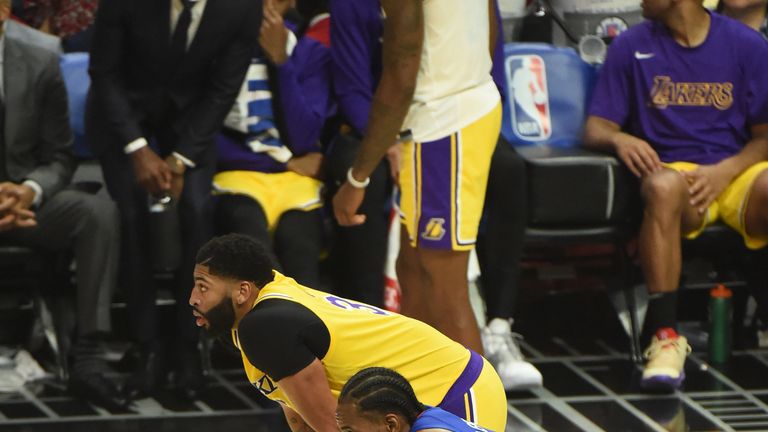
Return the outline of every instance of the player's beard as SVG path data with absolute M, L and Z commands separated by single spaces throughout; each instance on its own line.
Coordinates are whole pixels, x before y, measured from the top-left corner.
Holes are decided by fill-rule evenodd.
M 225 335 L 232 330 L 235 320 L 235 313 L 231 298 L 225 297 L 220 303 L 204 314 L 204 316 L 208 323 L 208 327 L 206 329 L 212 337 L 217 338 Z

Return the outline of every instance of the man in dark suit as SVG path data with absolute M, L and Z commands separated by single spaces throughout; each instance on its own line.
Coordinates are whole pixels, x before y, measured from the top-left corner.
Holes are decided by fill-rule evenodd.
M 182 259 L 174 288 L 177 305 L 184 305 L 192 277 L 195 252 L 211 235 L 211 184 L 215 167 L 213 139 L 235 99 L 250 61 L 252 47 L 257 44 L 262 10 L 261 0 L 102 0 L 96 21 L 90 68 L 92 80 L 86 117 L 87 138 L 101 162 L 108 189 L 121 211 L 123 234 L 123 263 L 131 315 L 141 353 L 142 370 L 134 376 L 133 384 L 141 394 L 152 391 L 160 374 L 154 290 L 149 259 L 148 196 L 168 195 L 178 202 L 182 239 Z M 198 333 L 186 308 L 178 307 L 173 329 L 179 390 L 191 398 L 196 397 L 203 383 L 197 344 Z
M 102 356 L 101 339 L 110 329 L 110 300 L 116 284 L 119 257 L 118 209 L 110 200 L 75 190 L 70 183 L 76 165 L 72 151 L 73 134 L 69 126 L 67 96 L 59 67 L 59 58 L 55 53 L 3 35 L 2 23 L 8 18 L 9 0 L 0 0 L 0 244 L 24 245 L 52 251 L 73 250 L 77 265 L 77 340 L 69 354 L 72 358 L 69 387 L 72 392 L 107 407 L 118 407 L 124 405 L 114 386 L 104 375 L 108 368 Z

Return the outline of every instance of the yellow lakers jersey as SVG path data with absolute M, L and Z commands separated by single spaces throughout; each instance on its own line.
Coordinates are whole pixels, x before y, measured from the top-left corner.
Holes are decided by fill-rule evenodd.
M 352 375 L 367 367 L 380 366 L 395 370 L 409 380 L 421 402 L 433 406 L 438 405 L 468 363 L 470 354 L 468 350 L 428 325 L 419 321 L 365 304 L 356 302 L 302 286 L 292 279 L 275 271 L 275 279 L 260 291 L 254 303 L 254 307 L 266 299 L 283 299 L 301 304 L 318 316 L 326 326 L 330 335 L 330 347 L 322 360 L 331 392 L 337 398 L 343 386 Z M 240 344 L 237 334 L 233 329 L 233 342 L 240 349 L 246 374 L 250 382 L 269 398 L 294 408 L 290 400 L 272 379 L 249 362 Z

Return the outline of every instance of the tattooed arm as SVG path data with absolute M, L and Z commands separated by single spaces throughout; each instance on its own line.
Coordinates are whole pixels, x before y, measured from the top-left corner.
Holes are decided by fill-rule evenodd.
M 381 4 L 387 16 L 384 26 L 383 45 L 383 66 L 381 79 L 373 98 L 367 132 L 362 142 L 360 151 L 352 167 L 352 177 L 359 181 L 368 178 L 392 144 L 401 128 L 414 94 L 421 56 L 424 33 L 424 21 L 423 0 L 381 0 Z M 356 213 L 364 197 L 364 189 L 355 188 L 347 181 L 339 191 L 334 199 L 334 211 L 338 222 L 342 225 L 359 225 L 365 221 L 364 216 Z
M 288 424 L 292 432 L 314 432 L 312 428 L 307 424 L 301 416 L 292 409 L 288 407 L 283 405 L 282 408 Z

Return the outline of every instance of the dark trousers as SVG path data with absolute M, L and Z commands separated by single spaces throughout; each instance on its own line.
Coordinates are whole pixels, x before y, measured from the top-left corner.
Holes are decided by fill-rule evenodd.
M 148 204 L 148 194 L 137 182 L 134 175 L 130 156 L 124 154 L 121 148 L 117 147 L 105 151 L 99 156 L 107 188 L 120 210 L 122 234 L 121 279 L 125 284 L 125 290 L 131 324 L 138 342 L 144 344 L 157 343 L 157 311 L 155 305 L 155 286 L 153 280 L 153 266 L 149 259 L 152 242 L 150 235 Z M 179 220 L 181 228 L 182 245 L 181 264 L 176 274 L 173 292 L 176 303 L 176 325 L 171 331 L 180 343 L 197 341 L 198 333 L 188 302 L 193 283 L 193 272 L 197 250 L 212 237 L 212 221 L 213 207 L 211 197 L 212 180 L 215 168 L 215 148 L 211 142 L 209 150 L 197 163 L 195 168 L 187 170 L 184 176 L 184 187 L 178 205 Z
M 482 290 L 487 308 L 488 319 L 501 318 L 506 319 L 512 316 L 519 287 L 520 271 L 520 261 L 523 249 L 523 242 L 527 220 L 527 185 L 525 165 L 524 161 L 511 145 L 504 140 L 500 139 L 493 154 L 485 201 L 485 226 L 478 238 L 477 251 L 482 274 L 481 279 Z
M 392 186 L 389 176 L 387 163 L 382 161 L 372 174 L 370 183 L 366 190 L 365 198 L 358 212 L 366 216 L 366 222 L 360 226 L 350 227 L 342 227 L 334 222 L 334 237 L 331 255 L 334 279 L 334 290 L 339 294 L 361 302 L 377 306 L 383 306 L 384 265 L 387 248 L 387 206 Z M 346 174 L 353 162 L 360 144 L 359 140 L 348 135 L 339 135 L 333 142 L 326 157 L 326 166 L 328 177 L 328 201 L 330 201 L 338 188 L 346 179 Z
M 242 195 L 221 195 L 216 198 L 215 222 L 217 231 L 221 234 L 232 233 L 246 234 L 270 246 L 275 254 L 280 271 L 304 285 L 315 289 L 319 289 L 319 258 L 322 246 L 323 228 L 321 209 L 309 211 L 292 210 L 283 214 L 278 221 L 274 234 L 270 235 L 266 215 L 261 205 L 250 197 Z
M 120 233 L 118 227 L 118 214 L 116 206 L 108 199 L 72 189 L 66 189 L 50 197 L 45 197 L 42 205 L 36 212 L 37 227 L 18 229 L 0 234 L 0 242 L 27 246 L 55 252 L 71 250 L 74 254 L 76 265 L 76 302 L 78 335 L 83 336 L 98 332 L 107 332 L 111 329 L 110 314 L 110 304 L 117 282 L 119 255 Z

